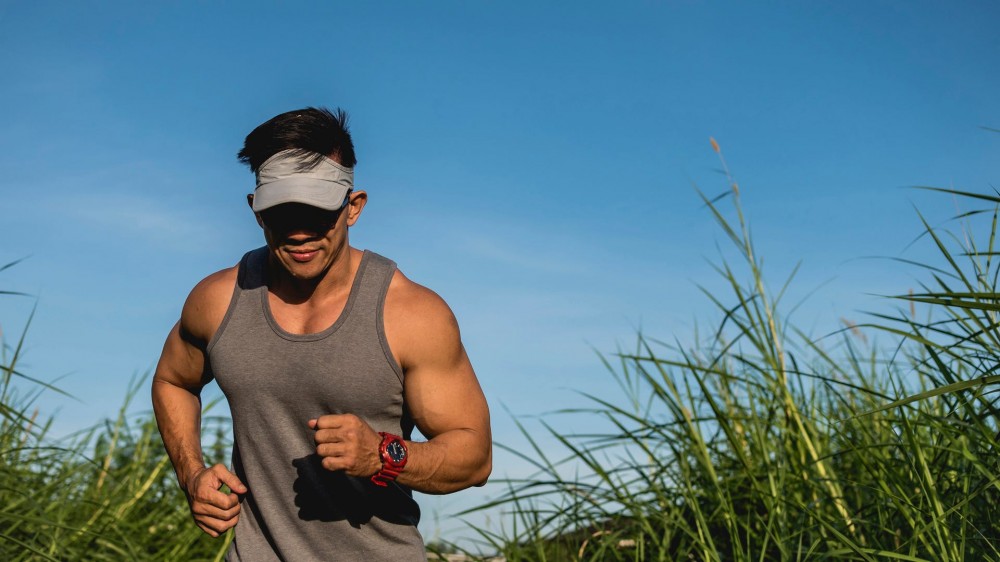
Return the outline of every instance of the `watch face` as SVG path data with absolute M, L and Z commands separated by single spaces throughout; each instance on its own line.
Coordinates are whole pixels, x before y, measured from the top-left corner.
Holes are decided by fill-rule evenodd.
M 387 454 L 393 462 L 398 463 L 402 462 L 406 456 L 406 450 L 400 442 L 396 441 L 392 441 L 387 445 L 386 450 Z

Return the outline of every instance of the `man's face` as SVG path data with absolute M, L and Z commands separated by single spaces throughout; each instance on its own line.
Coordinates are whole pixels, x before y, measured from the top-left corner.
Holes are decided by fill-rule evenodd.
M 355 209 L 355 204 L 348 202 L 335 212 L 297 203 L 289 203 L 275 206 L 258 213 L 258 221 L 262 227 L 269 247 L 277 260 L 292 277 L 303 280 L 314 279 L 323 275 L 347 244 L 347 225 L 353 223 L 360 209 Z

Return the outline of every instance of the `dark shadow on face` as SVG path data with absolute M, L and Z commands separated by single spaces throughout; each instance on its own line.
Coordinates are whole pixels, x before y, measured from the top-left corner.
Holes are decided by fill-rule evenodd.
M 294 231 L 300 231 L 313 233 L 315 237 L 321 237 L 334 227 L 338 221 L 341 213 L 348 205 L 343 206 L 337 210 L 331 211 L 298 203 L 285 203 L 260 212 L 259 215 L 264 225 L 270 230 L 272 234 L 280 238 Z
M 391 523 L 415 525 L 419 518 L 419 509 L 408 492 L 394 484 L 384 488 L 376 486 L 367 479 L 351 477 L 342 472 L 323 469 L 320 456 L 314 454 L 291 461 L 298 474 L 293 486 L 299 519 L 306 521 L 348 521 L 355 528 L 367 523 L 374 517 Z

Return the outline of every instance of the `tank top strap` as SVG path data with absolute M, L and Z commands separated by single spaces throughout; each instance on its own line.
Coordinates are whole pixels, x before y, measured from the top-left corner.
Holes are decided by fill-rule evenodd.
M 359 310 L 376 312 L 375 316 L 380 321 L 386 293 L 396 268 L 395 262 L 369 250 L 365 250 L 363 259 L 364 267 L 358 274 L 363 276 L 357 288 L 358 293 L 355 297 L 354 307 Z
M 389 285 L 397 268 L 395 262 L 366 249 L 363 270 L 359 270 L 359 275 L 363 275 L 358 287 L 351 319 L 352 326 L 345 331 L 352 332 L 356 330 L 376 337 L 386 362 L 402 385 L 404 376 L 390 349 L 384 327 L 384 307 Z
M 265 285 L 265 270 L 268 254 L 268 248 L 264 246 L 246 253 L 240 263 L 238 273 L 238 279 L 237 283 L 238 287 L 241 291 L 248 291 L 260 288 Z

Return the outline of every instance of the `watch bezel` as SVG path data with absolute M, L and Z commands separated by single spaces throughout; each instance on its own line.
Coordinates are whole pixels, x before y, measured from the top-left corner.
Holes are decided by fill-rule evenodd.
M 405 461 L 408 453 L 406 446 L 402 441 L 402 439 L 393 439 L 387 443 L 385 448 L 386 454 L 393 463 L 394 464 L 399 464 Z

